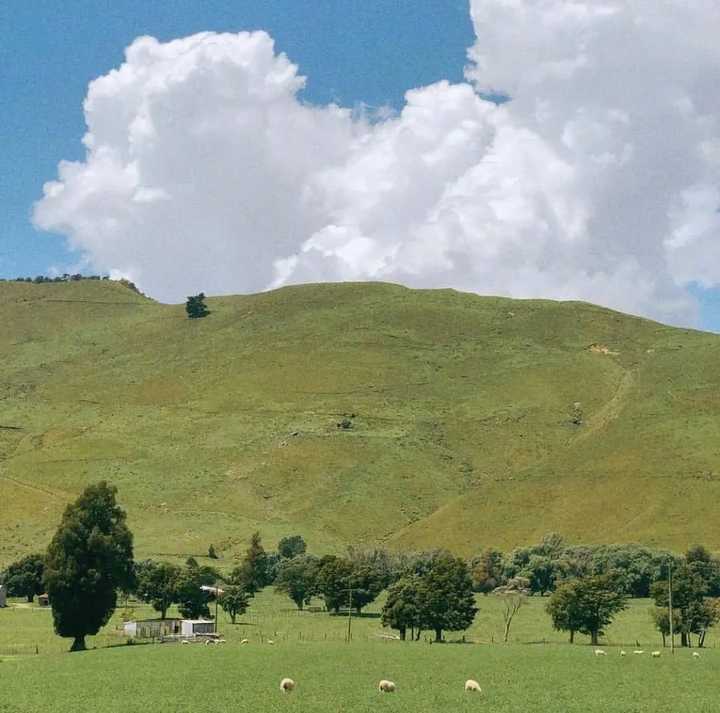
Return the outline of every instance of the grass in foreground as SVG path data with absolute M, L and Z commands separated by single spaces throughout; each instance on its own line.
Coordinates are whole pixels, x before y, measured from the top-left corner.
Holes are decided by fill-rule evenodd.
M 7 652 L 11 642 L 29 647 L 39 641 L 40 656 L 0 656 L 0 713 L 66 713 L 258 711 L 294 710 L 298 712 L 331 713 L 385 710 L 412 713 L 482 710 L 531 713 L 652 713 L 683 710 L 716 712 L 715 682 L 720 671 L 720 649 L 705 649 L 697 661 L 688 650 L 678 650 L 673 660 L 666 649 L 660 659 L 650 659 L 649 651 L 660 648 L 660 636 L 654 631 L 648 615 L 649 601 L 633 601 L 608 631 L 605 644 L 608 655 L 598 659 L 582 636 L 577 645 L 567 645 L 565 634 L 553 631 L 543 609 L 545 601 L 534 597 L 519 614 L 508 645 L 498 643 L 502 631 L 501 603 L 492 597 L 479 597 L 480 614 L 465 637 L 479 643 L 434 645 L 383 640 L 378 614 L 379 602 L 368 609 L 367 616 L 352 619 L 353 643 L 343 643 L 347 620 L 322 613 L 296 613 L 286 599 L 266 590 L 255 598 L 248 613 L 233 627 L 221 613 L 221 630 L 228 643 L 218 646 L 168 644 L 127 646 L 118 628 L 124 610 L 119 610 L 107 628 L 88 643 L 101 648 L 83 653 L 65 654 L 70 642 L 53 636 L 49 611 L 20 607 L 0 611 L 0 653 Z M 380 678 L 393 679 L 399 687 L 396 695 L 380 695 L 375 688 Z M 279 680 L 286 675 L 297 680 L 298 689 L 288 697 L 279 691 Z M 462 690 L 466 678 L 476 678 L 484 690 L 479 698 Z M 621 646 L 631 652 L 637 639 L 647 653 L 643 656 L 619 656 Z M 141 617 L 152 615 L 148 607 L 135 605 L 133 615 Z M 712 632 L 708 642 L 714 647 L 718 633 Z

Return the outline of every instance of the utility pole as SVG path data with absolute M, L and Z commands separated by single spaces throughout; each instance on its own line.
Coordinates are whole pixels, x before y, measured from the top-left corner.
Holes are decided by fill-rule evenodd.
M 352 592 L 353 590 L 351 586 L 348 590 L 348 620 L 347 639 L 347 643 L 350 643 L 351 639 L 351 632 L 352 610 Z
M 346 637 L 346 642 L 350 644 L 351 638 L 351 633 L 352 611 L 352 597 L 353 589 L 351 586 L 350 588 L 341 590 L 343 593 L 347 591 L 348 595 L 347 609 L 348 613 L 348 617 Z
M 668 589 L 669 601 L 669 627 L 671 643 L 671 655 L 674 655 L 674 633 L 673 616 L 672 593 L 672 560 L 670 560 L 669 565 Z

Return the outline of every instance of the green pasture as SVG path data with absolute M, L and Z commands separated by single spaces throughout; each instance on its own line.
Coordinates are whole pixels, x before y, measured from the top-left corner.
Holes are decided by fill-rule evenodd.
M 233 627 L 222 614 L 220 628 L 227 642 L 223 645 L 137 644 L 129 646 L 118 630 L 123 613 L 122 607 L 103 633 L 88 642 L 98 648 L 82 653 L 65 653 L 69 643 L 53 636 L 49 611 L 17 606 L 0 611 L 0 712 L 5 713 L 132 713 L 239 711 L 355 712 L 383 710 L 415 713 L 476 710 L 538 712 L 654 713 L 664 711 L 716 712 L 716 682 L 720 669 L 720 656 L 713 631 L 698 660 L 688 650 L 664 651 L 658 660 L 648 654 L 662 645 L 648 618 L 649 601 L 634 601 L 606 633 L 606 657 L 597 657 L 582 636 L 574 646 L 566 643 L 566 635 L 553 631 L 543 610 L 545 601 L 534 597 L 518 614 L 509 644 L 498 643 L 502 632 L 501 603 L 493 597 L 479 597 L 479 617 L 465 635 L 467 643 L 429 644 L 424 641 L 411 643 L 379 638 L 387 633 L 377 619 L 379 601 L 363 617 L 352 617 L 352 642 L 344 642 L 348 619 L 319 612 L 298 613 L 287 606 L 286 599 L 268 591 L 256 596 L 248 613 Z M 395 695 L 380 695 L 375 688 L 380 678 L 389 678 L 398 685 Z M 467 678 L 479 680 L 484 692 L 479 696 L 464 693 L 463 684 Z M 279 680 L 288 675 L 297 682 L 297 690 L 286 696 L 279 691 Z M 39 646 L 40 654 L 9 654 L 12 645 Z M 149 608 L 135 605 L 131 615 L 151 616 Z M 646 652 L 643 656 L 631 655 L 637 639 Z M 620 657 L 621 646 L 627 649 L 629 656 Z M 448 634 L 450 642 L 461 636 Z

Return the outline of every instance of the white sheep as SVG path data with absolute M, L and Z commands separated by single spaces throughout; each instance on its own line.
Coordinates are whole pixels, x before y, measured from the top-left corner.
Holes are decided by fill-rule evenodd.
M 182 640 L 181 643 L 183 645 L 187 645 L 191 643 L 187 640 Z
M 658 658 L 661 656 L 661 652 L 656 650 L 651 653 L 651 656 L 654 658 Z
M 267 642 L 268 645 L 274 645 L 275 642 L 272 640 L 268 639 Z
M 627 654 L 625 650 L 621 650 L 620 652 L 620 656 L 623 657 L 627 655 Z
M 700 658 L 700 653 L 698 652 L 693 652 L 692 656 L 696 659 Z
M 249 640 L 245 638 L 240 641 L 241 646 L 249 643 Z
M 294 690 L 296 685 L 294 680 L 286 677 L 281 680 L 280 685 L 280 690 L 285 693 L 289 693 Z
M 594 653 L 596 657 L 597 656 L 606 656 L 607 654 L 604 650 L 600 649 L 595 649 Z
M 396 688 L 395 683 L 389 680 L 384 679 L 379 682 L 378 687 L 379 692 L 387 693 L 391 693 L 395 692 Z
M 634 650 L 633 653 L 635 655 L 640 655 L 644 654 L 644 650 Z
M 478 682 L 474 680 L 470 679 L 465 682 L 464 690 L 468 692 L 476 692 L 481 693 L 482 691 L 480 686 Z

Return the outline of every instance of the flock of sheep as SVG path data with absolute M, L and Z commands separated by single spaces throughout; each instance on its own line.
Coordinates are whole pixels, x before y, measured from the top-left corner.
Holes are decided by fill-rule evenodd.
M 595 649 L 594 652 L 595 656 L 606 656 L 607 652 L 602 649 Z M 661 655 L 661 651 L 655 650 L 650 653 L 652 658 L 659 658 Z M 637 649 L 632 652 L 635 655 L 642 655 L 646 652 L 643 650 Z M 697 659 L 700 658 L 700 653 L 696 651 L 692 653 L 693 658 Z M 624 650 L 620 650 L 620 656 L 624 657 L 628 653 Z
M 378 686 L 378 691 L 382 693 L 394 693 L 396 690 L 396 684 L 392 681 L 384 679 L 379 681 Z M 296 685 L 295 681 L 290 678 L 283 678 L 280 683 L 280 690 L 284 693 L 290 693 L 295 689 Z M 465 682 L 464 690 L 467 692 L 474 692 L 481 693 L 482 691 L 478 682 L 474 680 L 470 679 Z

